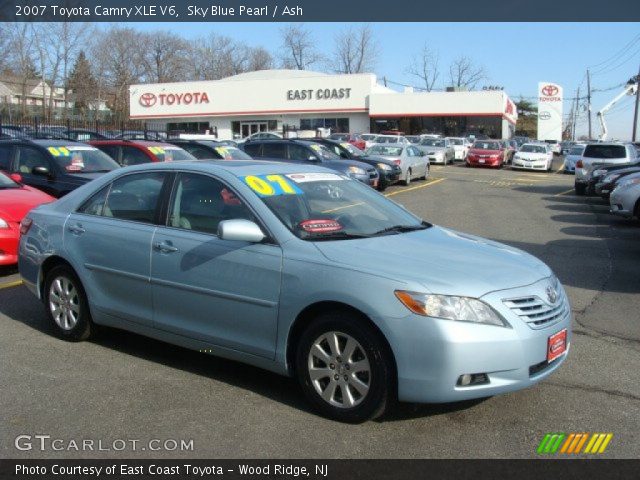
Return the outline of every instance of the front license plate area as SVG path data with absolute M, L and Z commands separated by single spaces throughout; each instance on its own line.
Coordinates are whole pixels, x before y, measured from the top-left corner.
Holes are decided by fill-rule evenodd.
M 564 329 L 552 335 L 548 338 L 547 351 L 547 362 L 552 362 L 560 356 L 566 351 L 567 345 L 567 329 Z

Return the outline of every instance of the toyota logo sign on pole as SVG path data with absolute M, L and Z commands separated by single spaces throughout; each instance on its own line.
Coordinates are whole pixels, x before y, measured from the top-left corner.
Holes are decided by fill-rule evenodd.
M 542 141 L 549 140 L 562 141 L 563 100 L 563 91 L 562 87 L 556 84 L 548 82 L 540 82 L 538 85 L 538 134 L 537 138 Z

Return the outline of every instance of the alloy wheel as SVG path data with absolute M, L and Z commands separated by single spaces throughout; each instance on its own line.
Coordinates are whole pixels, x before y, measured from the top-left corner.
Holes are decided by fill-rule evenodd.
M 49 292 L 49 308 L 53 318 L 57 325 L 62 329 L 67 331 L 73 329 L 77 323 L 80 317 L 80 301 L 77 289 L 71 280 L 64 276 L 58 276 L 52 281 Z
M 351 336 L 341 332 L 331 331 L 323 334 L 314 341 L 309 352 L 307 362 L 308 373 L 312 384 L 317 394 L 327 403 L 337 408 L 351 408 L 357 406 L 366 398 L 371 386 L 371 367 L 365 351 L 358 341 Z

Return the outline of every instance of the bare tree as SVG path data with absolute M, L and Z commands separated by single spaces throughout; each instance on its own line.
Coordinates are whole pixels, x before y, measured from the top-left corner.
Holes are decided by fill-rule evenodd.
M 95 73 L 100 79 L 101 87 L 113 96 L 112 108 L 120 118 L 126 118 L 128 114 L 129 86 L 142 80 L 145 72 L 144 66 L 143 49 L 139 48 L 143 43 L 143 37 L 140 32 L 128 27 L 113 26 L 98 35 L 91 51 L 91 57 Z
M 273 68 L 273 58 L 270 52 L 262 47 L 255 47 L 250 49 L 249 54 L 247 69 L 248 71 L 252 71 L 265 70 Z
M 335 40 L 336 44 L 333 56 L 333 70 L 338 73 L 350 74 L 370 71 L 374 68 L 378 55 L 378 47 L 370 27 L 367 25 L 357 29 L 349 28 L 337 35 Z
M 449 67 L 450 81 L 451 86 L 465 88 L 472 91 L 480 81 L 486 78 L 484 67 L 475 65 L 471 59 L 463 55 L 455 59 Z
M 164 31 L 156 31 L 143 34 L 144 47 L 143 57 L 146 80 L 153 83 L 173 82 L 183 79 L 187 60 L 189 45 L 183 38 L 173 33 Z
M 282 53 L 281 62 L 284 68 L 305 70 L 321 61 L 323 57 L 316 49 L 314 40 L 310 31 L 306 29 L 301 25 L 291 24 L 281 29 L 282 41 Z
M 39 73 L 35 65 L 36 51 L 33 32 L 32 25 L 28 23 L 11 23 L 5 24 L 6 44 L 8 57 L 6 59 L 8 68 L 16 77 L 21 89 L 21 112 L 22 116 L 26 116 L 26 105 L 27 89 L 29 81 L 38 77 Z
M 439 58 L 438 54 L 430 49 L 425 42 L 420 52 L 413 57 L 411 65 L 407 69 L 407 73 L 408 73 L 420 79 L 425 91 L 432 91 L 439 76 Z
M 242 51 L 242 47 L 230 38 L 212 33 L 205 37 L 201 38 L 194 42 L 189 57 L 189 62 L 193 79 L 198 80 L 215 80 L 227 77 L 242 71 L 241 65 L 246 61 L 245 57 L 246 53 Z

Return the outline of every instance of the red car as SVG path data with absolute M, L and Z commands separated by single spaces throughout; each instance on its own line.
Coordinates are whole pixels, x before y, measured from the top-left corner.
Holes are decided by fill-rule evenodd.
M 17 263 L 18 259 L 17 252 L 18 244 L 20 236 L 20 223 L 29 211 L 38 205 L 55 201 L 55 198 L 39 190 L 22 184 L 15 181 L 4 173 L 0 172 L 0 265 L 11 265 Z
M 154 162 L 192 160 L 197 160 L 194 156 L 178 146 L 167 143 L 141 140 L 124 140 L 114 139 L 112 140 L 92 140 L 87 143 L 99 149 L 108 155 L 121 165 L 126 166 Z
M 505 151 L 501 141 L 495 140 L 477 140 L 472 145 L 468 153 L 466 160 L 466 167 L 477 166 L 482 166 L 500 168 L 504 165 Z
M 334 133 L 329 136 L 328 139 L 337 141 L 342 142 L 346 142 L 364 151 L 366 148 L 366 142 L 361 136 L 356 134 L 342 133 Z

